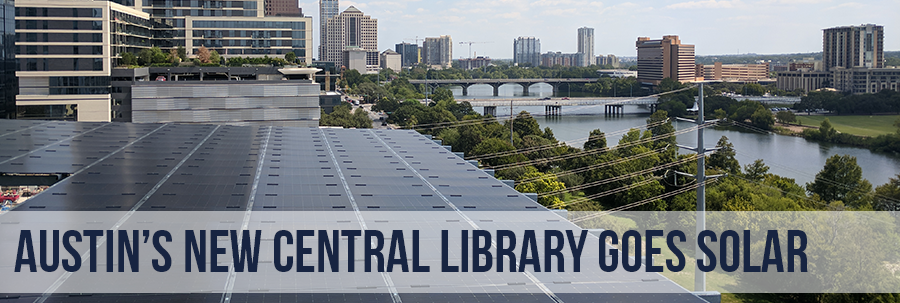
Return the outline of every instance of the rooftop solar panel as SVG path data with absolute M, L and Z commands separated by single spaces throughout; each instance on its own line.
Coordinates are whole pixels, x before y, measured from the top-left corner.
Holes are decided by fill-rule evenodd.
M 282 127 L 60 122 L 0 120 L 0 173 L 66 173 L 70 176 L 18 207 L 14 211 L 253 211 L 252 228 L 267 230 L 375 228 L 409 230 L 506 229 L 510 230 L 579 229 L 426 137 L 409 130 L 327 129 Z M 565 273 L 449 273 L 444 281 L 430 282 L 414 274 L 394 275 L 387 273 L 339 273 L 318 275 L 318 279 L 288 279 L 274 271 L 263 274 L 264 279 L 249 279 L 239 273 L 225 280 L 196 281 L 208 285 L 233 285 L 238 291 L 215 294 L 154 295 L 106 294 L 74 296 L 55 294 L 46 297 L 46 302 L 225 302 L 278 302 L 282 301 L 349 302 L 587 302 L 610 301 L 647 302 L 706 302 L 657 274 L 619 272 L 605 273 L 591 266 L 581 269 L 598 271 L 589 275 Z M 432 251 L 440 247 L 440 239 L 433 235 L 424 237 L 424 249 Z M 431 221 L 386 211 L 418 211 L 433 217 Z M 9 302 L 33 302 L 40 294 L 1 294 L 20 297 Z M 301 211 L 311 214 L 308 218 L 278 216 L 283 211 Z M 646 288 L 662 289 L 667 294 L 640 294 Z M 370 293 L 350 293 L 349 288 L 378 290 Z M 607 289 L 635 294 L 597 294 Z M 515 216 L 497 216 L 500 212 L 516 211 Z M 454 245 L 450 250 L 454 255 L 460 248 Z

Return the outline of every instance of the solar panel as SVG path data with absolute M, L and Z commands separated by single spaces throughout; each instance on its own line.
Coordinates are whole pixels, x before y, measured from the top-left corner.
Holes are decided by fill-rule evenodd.
M 13 211 L 254 211 L 253 229 L 271 230 L 375 228 L 409 230 L 507 229 L 512 230 L 579 229 L 426 137 L 410 130 L 387 130 L 158 124 L 97 123 L 0 120 L 0 173 L 62 173 L 71 175 Z M 610 301 L 649 302 L 706 302 L 658 274 L 618 272 L 605 273 L 593 266 L 582 266 L 582 273 L 563 272 L 442 274 L 442 281 L 428 281 L 423 274 L 333 273 L 317 275 L 315 279 L 283 275 L 266 266 L 259 280 L 238 274 L 227 280 L 196 281 L 203 284 L 222 285 L 232 282 L 236 291 L 227 295 L 229 302 L 323 301 L 346 302 L 461 302 L 587 302 Z M 108 294 L 73 296 L 53 293 L 45 302 L 163 302 L 178 301 L 223 302 L 223 294 L 144 295 Z M 432 235 L 423 239 L 427 256 L 439 255 L 440 239 Z M 32 301 L 41 294 L 4 294 L 21 298 L 9 302 Z M 421 211 L 422 218 L 399 216 L 390 211 Z M 287 210 L 309 214 L 308 218 L 278 216 Z M 373 293 L 353 293 L 347 289 L 374 289 Z M 450 252 L 456 256 L 459 246 L 452 246 Z M 584 252 L 596 259 L 598 252 Z M 618 294 L 601 294 L 607 289 Z

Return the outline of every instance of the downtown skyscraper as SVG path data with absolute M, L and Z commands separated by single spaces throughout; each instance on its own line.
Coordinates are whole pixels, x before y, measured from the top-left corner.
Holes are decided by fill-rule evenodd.
M 319 60 L 326 61 L 327 32 L 327 23 L 329 19 L 336 16 L 340 13 L 339 8 L 339 0 L 319 0 L 320 16 L 320 44 L 318 50 Z
M 866 24 L 858 26 L 849 26 L 830 28 L 823 30 L 823 57 L 824 69 L 828 71 L 835 67 L 852 68 L 857 67 L 880 68 L 884 67 L 883 43 L 884 37 L 884 30 L 883 26 L 872 24 Z
M 327 29 L 323 61 L 333 62 L 340 65 L 344 60 L 344 52 L 349 49 L 362 50 L 367 52 L 366 59 L 366 65 L 376 67 L 379 65 L 379 53 L 377 35 L 378 35 L 377 20 L 372 18 L 353 6 L 351 6 L 343 12 L 327 20 L 326 31 Z
M 514 63 L 519 65 L 528 64 L 533 67 L 541 66 L 541 46 L 540 39 L 533 37 L 518 37 L 514 42 Z
M 577 44 L 577 52 L 582 54 L 584 56 L 583 65 L 584 66 L 594 65 L 594 28 L 583 27 L 578 29 Z

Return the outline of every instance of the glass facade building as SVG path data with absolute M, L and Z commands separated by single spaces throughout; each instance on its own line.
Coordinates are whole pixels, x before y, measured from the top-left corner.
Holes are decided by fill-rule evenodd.
M 15 8 L 13 0 L 0 0 L 0 119 L 8 119 L 15 118 L 16 108 L 16 95 L 18 92 L 18 83 L 16 77 L 16 61 L 15 56 L 16 52 L 15 37 Z
M 307 63 L 311 62 L 312 54 L 308 49 L 312 43 L 311 30 L 309 26 L 312 18 L 282 17 L 251 18 L 237 17 L 228 18 L 188 17 L 190 30 L 186 35 L 185 39 L 192 49 L 197 50 L 202 46 L 210 50 L 214 50 L 224 57 L 245 56 L 259 56 L 282 57 L 289 52 L 293 52 L 299 59 Z

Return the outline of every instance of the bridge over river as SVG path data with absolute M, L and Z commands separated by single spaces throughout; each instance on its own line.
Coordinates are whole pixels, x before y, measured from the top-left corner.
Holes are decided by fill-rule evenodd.
M 493 96 L 499 96 L 499 87 L 505 84 L 518 84 L 522 86 L 524 95 L 528 95 L 530 86 L 540 83 L 545 83 L 552 86 L 554 94 L 558 93 L 558 89 L 561 84 L 576 83 L 592 83 L 597 81 L 597 79 L 583 78 L 569 78 L 565 79 L 561 78 L 557 79 L 553 78 L 544 78 L 540 79 L 466 79 L 444 80 L 435 80 L 431 79 L 425 80 L 410 80 L 410 84 L 425 84 L 433 87 L 446 86 L 458 86 L 462 87 L 462 95 L 467 96 L 469 87 L 473 85 L 482 84 L 493 86 Z
M 509 98 L 461 98 L 457 101 L 467 101 L 474 107 L 484 107 L 484 115 L 488 114 L 495 115 L 497 107 L 507 106 L 513 104 L 517 106 L 545 106 L 545 111 L 547 115 L 558 115 L 562 106 L 591 106 L 604 105 L 606 114 L 618 115 L 623 112 L 622 107 L 625 105 L 635 105 L 646 106 L 651 112 L 655 111 L 658 104 L 658 97 L 583 97 L 543 98 L 539 99 L 531 97 Z M 739 97 L 738 100 L 750 100 L 760 102 L 766 104 L 791 104 L 800 102 L 800 97 Z

